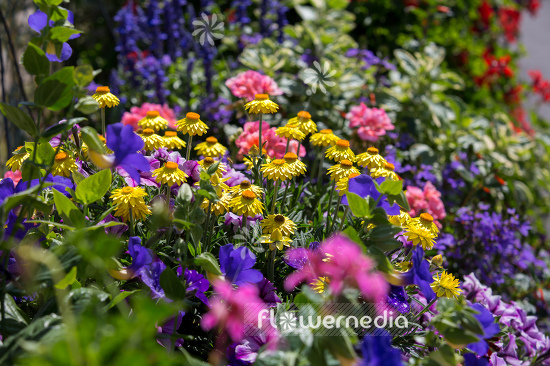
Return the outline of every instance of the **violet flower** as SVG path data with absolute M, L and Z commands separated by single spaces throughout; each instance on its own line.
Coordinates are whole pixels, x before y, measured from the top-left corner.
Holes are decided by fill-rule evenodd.
M 259 295 L 263 300 L 269 307 L 275 307 L 277 303 L 282 303 L 281 299 L 277 295 L 275 291 L 276 289 L 270 281 L 265 278 L 263 278 L 260 282 L 256 283 L 259 290 Z
M 121 123 L 118 123 L 107 126 L 107 130 L 106 143 L 108 148 L 114 152 L 114 159 L 113 166 L 118 166 L 125 170 L 132 179 L 139 182 L 141 178 L 139 171 L 149 171 L 150 167 L 149 163 L 145 157 L 137 152 L 143 148 L 144 144 L 143 140 L 134 132 L 132 126 L 125 126 Z
M 42 29 L 44 29 L 48 23 L 48 15 L 40 10 L 37 10 L 36 12 L 30 15 L 28 19 L 28 23 L 29 27 L 38 33 L 41 33 Z M 55 52 L 55 48 L 47 47 L 46 56 L 49 61 L 56 62 L 60 62 L 65 61 L 70 58 L 72 53 L 72 49 L 67 42 L 63 42 L 60 57 L 57 56 Z M 66 10 L 68 11 L 67 20 L 69 23 L 74 24 L 74 14 L 70 10 Z M 69 39 L 74 39 L 80 37 L 80 34 L 72 34 Z M 49 26 L 52 27 L 54 26 L 54 20 L 49 20 Z
M 395 309 L 401 313 L 406 313 L 410 312 L 410 305 L 407 301 L 408 297 L 403 286 L 398 286 L 390 285 L 390 291 L 387 296 L 387 300 L 388 304 L 392 305 Z
M 466 346 L 472 351 L 481 356 L 486 355 L 489 349 L 488 344 L 485 339 L 489 339 L 496 335 L 500 330 L 500 326 L 496 323 L 492 313 L 488 310 L 482 305 L 477 303 L 470 306 L 480 314 L 473 315 L 480 323 L 483 329 L 483 334 L 478 335 L 479 341 L 475 343 L 469 344 Z
M 410 270 L 403 274 L 403 284 L 408 285 L 414 284 L 417 285 L 422 293 L 427 299 L 428 303 L 432 301 L 436 296 L 430 285 L 434 281 L 432 275 L 429 270 L 429 265 L 428 261 L 424 259 L 424 251 L 421 246 L 417 246 L 413 253 L 412 260 L 412 267 Z
M 384 333 L 374 336 L 368 335 L 364 337 L 361 343 L 361 351 L 363 359 L 356 365 L 360 366 L 399 366 L 403 365 L 401 358 L 401 354 L 398 349 L 391 347 L 391 337 L 387 331 L 381 330 Z
M 183 273 L 185 280 L 187 284 L 186 291 L 189 292 L 194 292 L 194 296 L 201 300 L 205 305 L 210 306 L 209 301 L 205 294 L 205 292 L 209 290 L 210 285 L 209 281 L 201 274 L 194 270 L 185 269 Z M 178 276 L 182 277 L 182 267 L 180 266 L 177 270 Z
M 363 198 L 371 197 L 375 200 L 378 200 L 377 207 L 382 207 L 388 215 L 400 215 L 400 207 L 395 203 L 390 205 L 385 195 L 382 195 L 377 189 L 372 178 L 368 175 L 362 174 L 349 180 L 348 187 L 348 191 L 356 194 Z M 348 205 L 347 195 L 343 195 L 341 203 L 345 205 Z M 380 185 L 384 180 L 384 178 L 379 178 L 375 180 Z
M 252 268 L 256 261 L 256 257 L 251 250 L 245 247 L 234 248 L 233 244 L 228 244 L 220 248 L 219 255 L 220 268 L 222 273 L 229 282 L 240 286 L 247 283 L 259 283 L 263 278 L 262 272 Z

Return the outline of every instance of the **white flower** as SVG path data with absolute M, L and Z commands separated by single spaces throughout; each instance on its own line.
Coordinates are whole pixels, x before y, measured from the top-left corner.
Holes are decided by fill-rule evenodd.
M 318 61 L 314 61 L 314 68 L 308 68 L 304 71 L 305 77 L 304 82 L 309 85 L 310 85 L 313 93 L 317 91 L 318 87 L 321 91 L 321 92 L 326 94 L 327 90 L 324 86 L 331 87 L 337 84 L 329 79 L 337 72 L 334 70 L 330 70 L 329 62 L 325 61 L 322 67 Z
M 223 39 L 224 23 L 216 14 L 212 14 L 210 18 L 205 13 L 201 13 L 201 17 L 194 19 L 192 23 L 194 28 L 192 35 L 196 37 L 201 45 L 204 45 L 206 41 L 213 46 L 215 40 Z

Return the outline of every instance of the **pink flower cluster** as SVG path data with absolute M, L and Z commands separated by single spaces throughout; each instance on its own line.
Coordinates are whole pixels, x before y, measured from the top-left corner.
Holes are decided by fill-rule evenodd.
M 135 106 L 130 108 L 130 112 L 126 112 L 123 114 L 121 122 L 125 125 L 132 125 L 135 131 L 138 129 L 138 122 L 142 119 L 146 117 L 148 111 L 158 111 L 160 116 L 167 120 L 170 128 L 176 130 L 176 125 L 177 119 L 174 110 L 170 108 L 165 104 L 164 105 L 149 103 L 145 102 L 139 107 Z
M 433 216 L 435 220 L 440 220 L 446 218 L 446 213 L 444 205 L 441 199 L 441 193 L 435 188 L 431 182 L 427 182 L 423 190 L 418 187 L 413 186 L 409 186 L 405 192 L 407 200 L 411 209 L 409 213 L 412 217 L 416 217 L 423 212 L 426 212 Z M 440 224 L 437 221 L 436 224 Z
M 248 70 L 250 71 L 243 72 L 234 77 L 227 80 L 225 84 L 231 91 L 233 95 L 239 98 L 244 98 L 250 101 L 254 99 L 256 94 L 282 95 L 283 91 L 278 86 L 276 82 L 270 77 L 262 74 L 256 71 Z
M 4 174 L 4 178 L 11 178 L 15 186 L 16 186 L 21 179 L 22 177 L 22 174 L 20 170 L 15 170 L 17 171 L 13 172 L 10 170 Z
M 357 128 L 358 126 L 357 133 L 362 140 L 375 142 L 389 130 L 393 130 L 395 128 L 387 114 L 383 109 L 373 108 L 369 108 L 362 102 L 358 105 L 351 107 L 350 112 L 346 114 L 346 117 L 349 121 L 349 128 Z
M 325 241 L 317 250 L 307 250 L 307 259 L 303 268 L 289 275 L 284 282 L 286 291 L 292 291 L 295 286 L 303 282 L 310 283 L 321 277 L 329 277 L 329 287 L 333 295 L 338 295 L 347 287 L 358 288 L 367 299 L 378 302 L 386 298 L 389 287 L 383 276 L 379 273 L 373 272 L 375 264 L 371 258 L 364 255 L 358 245 L 343 235 L 337 235 Z M 288 255 L 292 258 L 292 252 L 301 249 L 292 249 Z M 297 255 L 302 255 L 303 250 Z
M 275 158 L 283 158 L 286 147 L 287 139 L 279 137 L 275 134 L 276 128 L 270 128 L 269 124 L 264 121 L 262 124 L 262 144 L 263 144 L 268 156 Z M 250 148 L 254 145 L 259 146 L 259 121 L 245 123 L 243 132 L 235 141 L 236 145 L 239 149 L 238 156 L 241 160 L 244 154 L 248 154 Z M 289 151 L 295 153 L 302 157 L 307 153 L 303 145 L 300 148 L 300 153 L 298 154 L 297 151 L 299 143 L 295 140 L 291 140 L 289 147 Z

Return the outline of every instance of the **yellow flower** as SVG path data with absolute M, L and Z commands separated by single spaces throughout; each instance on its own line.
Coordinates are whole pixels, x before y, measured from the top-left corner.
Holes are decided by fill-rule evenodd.
M 348 192 L 348 190 L 349 180 L 356 177 L 360 175 L 359 173 L 352 173 L 348 175 L 350 176 L 345 177 L 345 176 L 338 180 L 336 185 L 336 189 L 339 191 L 339 195 L 342 196 Z
M 335 180 L 337 183 L 341 179 L 345 177 L 349 177 L 350 174 L 360 174 L 360 171 L 354 167 L 352 162 L 346 159 L 340 161 L 340 163 L 330 167 L 328 171 L 327 175 L 330 175 L 331 180 Z
M 6 166 L 12 170 L 14 172 L 18 170 L 20 170 L 21 167 L 24 162 L 30 155 L 26 150 L 24 147 L 20 146 L 14 151 L 13 152 L 14 155 L 7 161 Z
M 431 261 L 431 265 L 432 264 L 438 267 L 441 267 L 443 263 L 443 258 L 441 254 L 434 256 Z
M 276 113 L 279 106 L 275 103 L 270 100 L 268 94 L 256 94 L 254 100 L 250 102 L 245 105 L 245 110 L 248 110 L 250 114 L 269 113 Z
M 305 138 L 305 134 L 299 129 L 297 125 L 292 125 L 288 124 L 285 126 L 277 128 L 275 133 L 279 137 L 283 137 L 287 139 L 295 139 L 300 141 L 304 139 Z
M 330 281 L 328 277 L 319 277 L 318 279 L 313 281 L 310 285 L 313 290 L 318 293 L 323 293 L 326 289 L 327 285 L 331 282 Z
M 320 146 L 325 147 L 329 145 L 333 146 L 340 139 L 338 136 L 334 135 L 332 130 L 330 129 L 323 129 L 318 133 L 313 134 L 310 138 L 310 142 L 311 142 L 313 146 Z
M 200 161 L 199 160 L 199 165 L 206 171 L 211 166 L 218 161 L 215 160 L 211 157 L 206 157 L 206 158 Z M 220 161 L 218 165 L 218 167 L 215 173 L 219 178 L 222 178 L 223 174 L 227 171 L 227 167 L 224 163 Z
M 457 279 L 450 273 L 445 272 L 444 270 L 441 274 L 437 274 L 433 277 L 434 281 L 431 285 L 432 288 L 438 297 L 445 297 L 450 299 L 453 298 L 457 298 L 463 290 L 459 288 L 460 281 Z
M 256 145 L 254 145 L 249 149 L 249 153 L 248 155 L 252 157 L 258 157 L 260 152 L 256 149 L 258 149 Z M 247 170 L 252 170 L 253 168 L 253 163 L 249 158 L 245 157 L 243 159 L 244 163 L 246 166 Z M 265 148 L 262 151 L 264 159 L 263 160 L 267 163 L 271 162 L 271 158 L 267 155 L 267 152 Z M 254 154 L 257 150 L 259 152 L 255 154 Z
M 243 180 L 240 184 L 232 187 L 229 190 L 233 198 L 234 197 L 241 195 L 245 190 L 250 190 L 258 197 L 262 197 L 264 193 L 262 188 L 255 185 L 251 184 L 251 182 L 247 180 Z
M 178 164 L 174 162 L 167 161 L 164 166 L 158 169 L 154 170 L 152 175 L 158 183 L 162 184 L 166 184 L 170 187 L 175 184 L 179 186 L 187 180 L 188 175 L 184 171 L 180 170 Z
M 412 262 L 408 261 L 404 261 L 402 262 L 396 263 L 396 267 L 400 269 L 403 272 L 405 272 L 411 269 L 412 267 Z
M 334 161 L 339 162 L 345 159 L 354 162 L 355 160 L 355 155 L 352 151 L 349 146 L 350 146 L 349 141 L 343 139 L 339 139 L 334 146 L 330 147 L 326 152 L 325 156 Z
M 278 249 L 279 250 L 283 250 L 284 246 L 290 247 L 291 239 L 283 235 L 279 229 L 274 229 L 272 233 L 269 235 L 262 236 L 261 242 L 265 244 L 269 244 L 269 249 L 272 250 Z
M 420 244 L 424 250 L 432 248 L 435 244 L 435 235 L 429 230 L 411 220 L 408 224 L 404 226 L 405 231 L 403 235 L 407 237 L 408 240 L 413 242 L 413 245 L 417 245 Z
M 296 228 L 296 224 L 291 220 L 287 217 L 279 214 L 277 215 L 273 214 L 269 215 L 264 219 L 260 222 L 264 234 L 270 234 L 274 232 L 274 230 L 279 230 L 285 236 L 289 236 L 294 234 Z
M 54 162 L 52 169 L 52 174 L 59 176 L 70 177 L 71 172 L 75 171 L 79 168 L 74 159 L 65 152 L 62 151 L 55 155 Z
M 396 226 L 400 226 L 403 227 L 407 225 L 412 219 L 408 212 L 402 209 L 400 209 L 400 214 L 398 215 L 388 215 L 388 219 L 390 223 Z
M 305 164 L 301 161 L 299 160 L 297 155 L 295 153 L 289 152 L 284 155 L 284 159 L 285 161 L 289 166 L 292 171 L 294 176 L 297 176 L 305 174 L 307 169 Z
M 146 128 L 148 129 L 144 129 L 141 133 L 140 136 L 144 142 L 144 150 L 149 151 L 153 151 L 160 148 L 164 146 L 165 142 L 165 141 L 162 137 L 155 133 L 153 129 L 152 129 Z
M 207 157 L 220 157 L 224 155 L 227 150 L 228 149 L 218 142 L 218 140 L 214 137 L 211 136 L 206 138 L 206 141 L 198 144 L 195 148 L 195 150 L 198 150 L 198 154 Z
M 112 200 L 114 205 L 118 205 L 114 215 L 117 216 L 122 217 L 124 221 L 128 221 L 131 209 L 133 220 L 144 220 L 146 216 L 151 214 L 151 213 L 143 198 L 148 194 L 140 187 L 125 187 L 123 188 L 114 190 L 111 195 Z
M 185 147 L 186 146 L 186 142 L 179 138 L 176 131 L 166 131 L 164 137 L 164 146 L 169 149 L 180 149 Z
M 149 128 L 158 131 L 167 128 L 168 124 L 167 120 L 160 116 L 158 111 L 148 111 L 145 118 L 141 119 L 138 123 L 138 126 L 143 129 Z
M 417 218 L 411 219 L 413 220 L 419 225 L 420 225 L 431 232 L 436 236 L 439 234 L 439 229 L 435 223 L 434 222 L 434 218 L 428 213 L 421 213 L 419 217 Z
M 374 179 L 382 177 L 389 178 L 393 180 L 400 180 L 399 176 L 394 172 L 395 168 L 393 164 L 386 162 L 383 167 L 377 168 L 376 167 L 371 169 L 370 172 L 371 175 Z
M 317 125 L 311 119 L 311 114 L 306 111 L 300 111 L 297 115 L 297 117 L 292 118 L 288 121 L 287 125 L 298 125 L 298 127 L 304 134 L 315 133 L 317 130 Z
M 111 108 L 118 105 L 120 101 L 116 96 L 111 93 L 109 87 L 105 86 L 100 86 L 96 88 L 96 93 L 91 96 L 98 102 L 100 108 L 104 108 L 107 107 Z
M 193 112 L 189 112 L 184 119 L 177 121 L 177 127 L 178 131 L 180 131 L 184 134 L 188 134 L 192 136 L 198 135 L 201 136 L 207 131 L 208 127 L 205 123 L 200 120 L 200 115 Z
M 267 179 L 276 180 L 280 179 L 282 181 L 293 178 L 293 173 L 291 168 L 287 162 L 283 159 L 274 159 L 274 160 L 261 166 L 261 171 Z
M 369 169 L 380 168 L 385 166 L 386 161 L 379 153 L 378 149 L 373 147 L 367 148 L 367 152 L 357 155 L 356 161 L 359 166 L 366 167 Z
M 230 202 L 230 206 L 235 214 L 245 216 L 249 216 L 253 217 L 262 212 L 264 207 L 262 202 L 258 200 L 256 195 L 250 190 L 244 190 L 240 196 L 233 197 Z
M 223 192 L 219 198 L 220 198 L 218 202 L 212 204 L 210 208 L 212 214 L 219 216 L 223 215 L 229 211 L 229 207 L 232 196 L 229 192 Z M 209 200 L 205 199 L 204 199 L 202 205 L 201 203 L 201 208 L 208 210 Z

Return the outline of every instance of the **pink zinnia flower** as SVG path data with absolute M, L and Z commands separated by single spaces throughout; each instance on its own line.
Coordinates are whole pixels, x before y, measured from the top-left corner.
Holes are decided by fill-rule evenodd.
M 334 295 L 340 294 L 345 287 L 358 288 L 365 297 L 374 302 L 382 301 L 386 297 L 389 287 L 383 276 L 379 273 L 374 272 L 375 264 L 371 258 L 363 254 L 359 246 L 343 235 L 337 235 L 325 241 L 316 251 L 307 250 L 307 260 L 303 268 L 289 275 L 285 281 L 285 290 L 290 291 L 301 282 L 311 283 L 320 277 L 328 277 L 330 281 L 328 285 Z
M 22 178 L 22 174 L 20 170 L 15 170 L 17 171 L 13 172 L 10 170 L 4 174 L 4 178 L 11 178 L 13 182 L 14 186 L 16 186 L 21 179 Z
M 441 199 L 441 194 L 434 186 L 431 182 L 427 182 L 423 190 L 418 187 L 410 186 L 406 190 L 405 194 L 410 207 L 411 208 L 409 212 L 412 217 L 418 217 L 422 212 L 426 212 L 433 216 L 437 225 L 440 226 L 440 223 L 436 220 L 443 220 L 446 216 L 446 211 L 443 203 Z
M 276 82 L 270 76 L 259 74 L 261 73 L 251 70 L 249 70 L 227 80 L 225 84 L 231 91 L 233 95 L 240 98 L 244 98 L 250 101 L 254 99 L 256 94 L 282 95 L 283 91 L 278 86 Z
M 139 107 L 135 106 L 130 108 L 130 112 L 126 112 L 123 114 L 121 122 L 125 125 L 132 125 L 135 131 L 138 129 L 138 122 L 142 119 L 146 117 L 148 111 L 158 111 L 160 116 L 168 121 L 168 126 L 172 129 L 176 129 L 176 125 L 177 119 L 174 110 L 170 108 L 165 104 L 164 105 L 149 103 L 145 102 Z
M 389 130 L 393 130 L 395 128 L 387 114 L 383 109 L 373 108 L 368 108 L 362 101 L 359 105 L 351 107 L 350 112 L 346 114 L 346 117 L 349 121 L 349 128 L 354 128 L 358 127 L 357 132 L 359 136 L 362 140 L 375 142 Z
M 254 285 L 244 285 L 234 289 L 231 283 L 220 280 L 212 284 L 217 295 L 210 300 L 211 307 L 209 312 L 204 315 L 201 322 L 201 326 L 206 330 L 210 330 L 217 326 L 224 328 L 234 342 L 239 342 L 244 338 L 246 329 L 258 325 L 259 314 L 261 310 L 267 309 L 266 305 L 259 296 L 258 288 Z
M 268 156 L 275 158 L 283 158 L 286 146 L 287 139 L 279 137 L 275 134 L 276 128 L 270 128 L 269 124 L 264 121 L 262 124 L 262 145 L 263 143 Z M 238 156 L 241 160 L 244 154 L 248 154 L 250 148 L 254 145 L 259 146 L 259 121 L 245 123 L 243 132 L 235 141 L 236 145 L 239 149 Z M 289 146 L 289 151 L 297 154 L 298 144 L 296 140 L 292 140 Z M 303 157 L 306 153 L 304 146 L 301 146 L 299 156 Z

